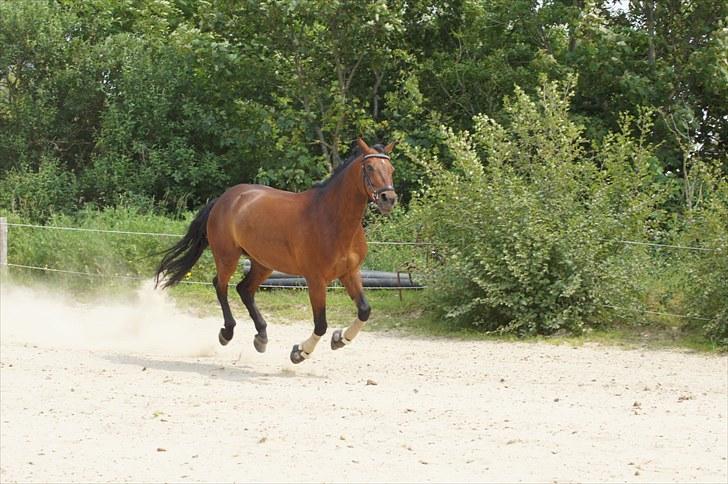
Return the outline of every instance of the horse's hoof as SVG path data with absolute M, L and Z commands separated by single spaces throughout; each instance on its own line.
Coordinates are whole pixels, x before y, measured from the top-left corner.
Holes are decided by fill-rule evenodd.
M 293 364 L 298 364 L 302 362 L 306 359 L 307 359 L 307 355 L 305 357 L 303 352 L 298 344 L 297 344 L 295 345 L 294 345 L 290 354 L 290 358 Z
M 345 344 L 341 328 L 333 332 L 331 340 L 331 346 L 332 350 L 336 350 L 342 348 L 347 345 Z
M 232 334 L 230 338 L 227 338 L 224 334 L 225 328 L 221 329 L 218 336 L 219 336 L 219 340 L 220 344 L 224 346 L 227 345 L 232 338 Z
M 268 341 L 267 337 L 265 338 L 261 337 L 257 333 L 254 337 L 254 346 L 256 350 L 260 353 L 264 353 L 266 350 Z

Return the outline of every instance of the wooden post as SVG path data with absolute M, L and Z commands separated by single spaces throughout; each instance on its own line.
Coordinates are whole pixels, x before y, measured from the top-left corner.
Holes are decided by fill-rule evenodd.
M 8 230 L 6 217 L 0 217 L 0 272 L 4 276 L 6 271 L 8 262 L 7 259 Z
M 398 269 L 396 273 L 397 281 L 398 285 L 399 297 L 400 302 L 402 302 L 403 298 L 402 293 L 402 288 L 401 283 L 400 272 Z

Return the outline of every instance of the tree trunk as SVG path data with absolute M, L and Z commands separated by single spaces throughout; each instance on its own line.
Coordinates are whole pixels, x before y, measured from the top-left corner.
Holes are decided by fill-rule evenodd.
M 383 80 L 384 75 L 384 71 L 375 71 L 375 82 L 372 89 L 373 93 L 373 105 L 372 116 L 375 121 L 379 118 L 379 100 L 380 98 L 379 93 L 379 89 Z
M 584 7 L 584 0 L 574 0 L 573 5 L 578 11 L 572 22 L 569 27 L 569 35 L 568 50 L 571 54 L 575 51 L 577 43 L 577 28 L 580 17 Z
M 654 0 L 646 0 L 644 4 L 646 20 L 646 25 L 648 32 L 648 63 L 654 66 L 656 58 L 654 40 L 655 34 L 655 19 L 654 21 L 655 5 Z

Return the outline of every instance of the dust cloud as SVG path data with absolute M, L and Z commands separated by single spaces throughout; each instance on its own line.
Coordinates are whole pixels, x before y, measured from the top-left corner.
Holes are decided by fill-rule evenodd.
M 154 289 L 151 282 L 144 282 L 129 299 L 108 301 L 99 299 L 89 302 L 80 302 L 71 296 L 55 293 L 42 289 L 10 285 L 4 282 L 0 288 L 0 337 L 4 343 L 21 343 L 74 349 L 140 353 L 170 356 L 214 356 L 217 351 L 217 326 L 219 322 L 211 318 L 201 319 L 180 311 L 163 291 Z

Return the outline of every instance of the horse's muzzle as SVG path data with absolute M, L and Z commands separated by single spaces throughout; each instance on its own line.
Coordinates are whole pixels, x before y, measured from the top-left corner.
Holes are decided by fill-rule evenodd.
M 386 214 L 390 213 L 396 203 L 397 199 L 397 193 L 393 190 L 386 190 L 378 193 L 375 203 L 380 212 L 386 215 Z

